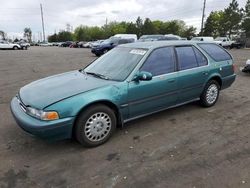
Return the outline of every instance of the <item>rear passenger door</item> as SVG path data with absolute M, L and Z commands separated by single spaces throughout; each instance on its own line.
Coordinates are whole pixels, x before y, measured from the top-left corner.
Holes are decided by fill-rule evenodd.
M 208 64 L 208 60 L 207 59 L 196 47 L 192 46 L 176 46 L 175 49 L 178 65 L 178 76 L 177 83 L 179 90 L 178 99 L 178 103 L 182 103 L 187 102 L 200 97 L 201 94 L 203 89 L 204 83 L 207 79 L 209 74 Z

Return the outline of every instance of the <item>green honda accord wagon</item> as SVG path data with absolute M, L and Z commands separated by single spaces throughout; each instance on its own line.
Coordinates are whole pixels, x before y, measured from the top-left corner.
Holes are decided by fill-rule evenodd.
M 234 64 L 232 56 L 225 50 L 221 47 L 213 43 L 178 41 L 156 41 L 154 42 L 142 42 L 122 45 L 110 51 L 86 67 L 82 69 L 56 75 L 33 82 L 21 88 L 17 95 L 11 100 L 11 111 L 17 123 L 27 132 L 42 138 L 57 140 L 75 137 L 81 144 L 91 147 L 100 145 L 107 141 L 112 135 L 117 127 L 127 122 L 147 115 L 195 101 L 199 100 L 201 104 L 206 107 L 210 107 L 214 105 L 218 99 L 220 90 L 227 88 L 235 81 Z

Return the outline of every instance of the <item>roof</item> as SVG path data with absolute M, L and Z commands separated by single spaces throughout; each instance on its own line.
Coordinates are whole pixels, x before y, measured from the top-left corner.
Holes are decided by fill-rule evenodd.
M 201 43 L 203 42 L 195 41 L 187 41 L 181 40 L 177 40 L 175 41 L 158 41 L 142 42 L 138 42 L 132 43 L 121 45 L 122 47 L 137 48 L 152 49 L 160 47 L 168 46 L 181 45 L 187 45 Z

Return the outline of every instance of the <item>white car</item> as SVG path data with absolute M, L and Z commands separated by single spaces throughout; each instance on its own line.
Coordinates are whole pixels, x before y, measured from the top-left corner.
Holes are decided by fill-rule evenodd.
M 215 39 L 215 43 L 224 47 L 230 47 L 234 44 L 232 43 L 235 43 L 235 41 L 231 41 L 228 37 L 218 37 Z
M 200 37 L 194 37 L 190 40 L 195 41 L 200 41 L 209 42 L 213 42 L 214 40 L 214 38 L 212 37 L 202 36 L 198 36 Z
M 12 49 L 16 50 L 21 49 L 20 45 L 18 44 L 10 43 L 6 41 L 0 41 L 0 49 Z

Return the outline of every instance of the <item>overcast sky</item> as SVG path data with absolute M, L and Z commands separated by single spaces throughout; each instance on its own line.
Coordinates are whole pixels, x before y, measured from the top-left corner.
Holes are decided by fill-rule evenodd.
M 111 21 L 135 21 L 138 16 L 144 18 L 148 17 L 152 20 L 158 19 L 164 21 L 176 19 L 184 20 L 188 25 L 192 25 L 200 29 L 203 0 L 1 0 L 0 15 L 0 30 L 7 32 L 9 37 L 17 36 L 21 37 L 24 28 L 29 26 L 32 30 L 35 38 L 38 38 L 38 33 L 42 31 L 40 11 L 40 2 L 43 6 L 46 35 L 51 34 L 61 29 L 65 29 L 67 23 L 71 24 L 74 28 L 80 25 L 85 25 L 92 26 L 96 25 L 101 26 L 105 24 L 106 17 L 109 23 Z M 207 4 L 206 15 L 208 16 L 211 11 L 224 9 L 232 0 L 207 0 Z M 245 7 L 246 0 L 238 0 L 241 7 Z

